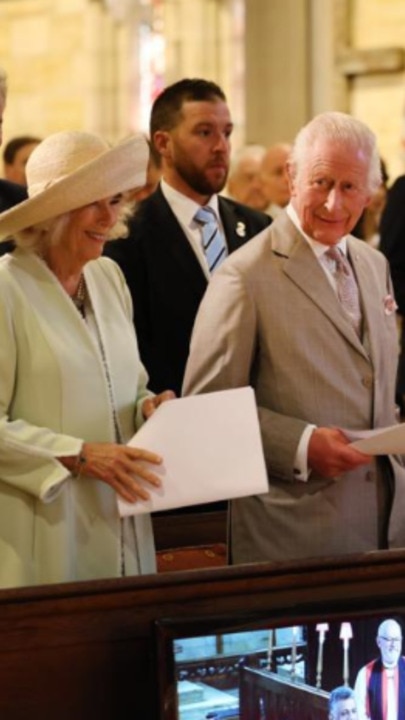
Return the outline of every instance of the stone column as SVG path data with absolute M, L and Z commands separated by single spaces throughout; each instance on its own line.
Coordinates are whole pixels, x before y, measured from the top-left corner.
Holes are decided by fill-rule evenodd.
M 109 5 L 91 2 L 86 13 L 86 49 L 89 65 L 89 91 L 86 101 L 86 126 L 95 128 L 104 136 L 114 142 L 121 139 L 134 129 L 139 129 L 136 124 L 138 92 L 137 83 L 139 68 L 133 59 L 137 57 L 137 44 L 139 36 L 139 19 L 138 4 L 126 3 L 117 6 L 117 11 L 112 10 Z
M 349 113 L 349 86 L 346 78 L 339 70 L 337 66 L 337 58 L 342 48 L 348 47 L 350 39 L 350 25 L 349 0 L 310 0 L 310 62 L 309 66 L 310 78 L 310 110 L 311 116 L 327 110 L 337 110 Z
M 246 142 L 268 145 L 278 141 L 291 141 L 299 128 L 307 121 L 310 112 L 309 69 L 310 64 L 308 3 L 303 0 L 249 0 L 246 3 L 246 73 L 245 77 L 246 107 Z
M 211 80 L 219 84 L 225 92 L 235 126 L 233 141 L 235 147 L 243 142 L 244 128 L 244 52 L 243 11 L 244 5 L 248 0 L 165 0 L 164 22 L 166 45 L 166 64 L 165 83 L 170 84 L 184 77 L 200 77 Z

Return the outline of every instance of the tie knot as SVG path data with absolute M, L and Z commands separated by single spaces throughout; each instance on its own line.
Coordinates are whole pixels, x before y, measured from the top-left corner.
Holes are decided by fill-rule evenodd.
M 342 252 L 340 251 L 338 247 L 334 246 L 332 246 L 326 251 L 325 255 L 332 260 L 337 263 L 338 263 L 342 262 L 343 256 Z
M 334 268 L 330 267 L 329 270 L 335 281 L 337 294 L 339 300 L 360 338 L 361 335 L 361 326 L 362 318 L 359 292 L 354 274 L 349 261 L 338 247 L 334 246 L 328 249 L 325 253 L 325 257 L 334 262 Z
M 203 206 L 198 209 L 193 218 L 199 223 L 205 225 L 205 224 L 214 222 L 217 223 L 217 219 L 214 211 L 211 207 Z
M 348 260 L 342 251 L 336 246 L 331 246 L 325 254 L 327 258 L 333 262 L 337 272 L 343 272 L 346 274 L 350 273 Z

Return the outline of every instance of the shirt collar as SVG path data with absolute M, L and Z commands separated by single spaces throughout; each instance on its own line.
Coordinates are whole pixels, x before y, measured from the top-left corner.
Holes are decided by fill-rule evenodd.
M 309 245 L 318 259 L 324 255 L 330 247 L 315 240 L 309 236 L 303 231 L 297 214 L 291 202 L 287 205 L 286 211 L 290 219 Z M 347 255 L 347 236 L 345 236 L 334 246 L 338 247 L 345 256 Z
M 170 205 L 176 215 L 181 216 L 187 225 L 190 225 L 194 219 L 194 215 L 201 206 L 200 204 L 189 198 L 182 193 L 178 191 L 171 186 L 162 178 L 161 181 L 161 189 L 164 196 Z M 206 205 L 214 211 L 218 221 L 219 218 L 218 195 L 213 194 Z

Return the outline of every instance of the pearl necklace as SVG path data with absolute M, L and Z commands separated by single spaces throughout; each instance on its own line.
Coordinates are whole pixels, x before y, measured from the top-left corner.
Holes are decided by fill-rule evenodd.
M 70 296 L 75 306 L 82 316 L 85 317 L 85 306 L 87 295 L 87 291 L 85 279 L 83 274 L 81 274 L 77 288 L 73 295 Z

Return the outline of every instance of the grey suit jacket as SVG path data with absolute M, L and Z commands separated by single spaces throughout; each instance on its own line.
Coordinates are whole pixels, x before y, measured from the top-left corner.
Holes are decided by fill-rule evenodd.
M 284 212 L 274 223 L 226 261 L 211 282 L 197 317 L 183 389 L 186 394 L 211 391 L 251 384 L 255 389 L 269 480 L 269 492 L 262 496 L 237 500 L 232 503 L 232 553 L 234 561 L 283 560 L 374 550 L 384 545 L 387 533 L 389 547 L 405 546 L 405 473 L 397 461 L 392 462 L 393 473 L 380 473 L 384 460 L 332 479 L 311 474 L 307 482 L 295 480 L 294 465 L 299 440 L 307 424 L 359 429 L 382 427 L 395 423 L 394 391 L 397 361 L 397 336 L 395 314 L 390 307 L 391 284 L 387 264 L 382 254 L 352 237 L 348 239 L 348 250 L 360 290 L 364 322 L 364 338 L 362 344 L 346 318 L 333 289 L 310 247 Z M 392 508 L 386 491 L 394 489 Z

